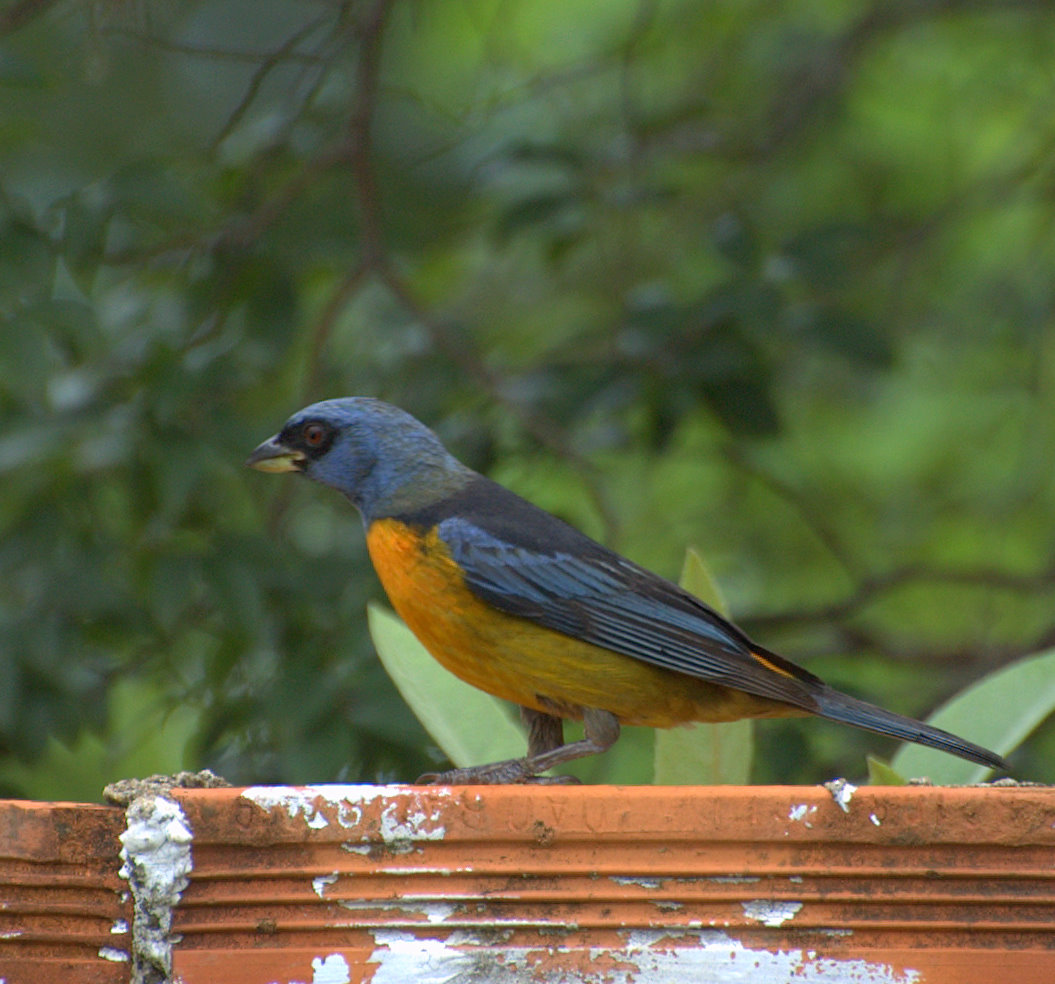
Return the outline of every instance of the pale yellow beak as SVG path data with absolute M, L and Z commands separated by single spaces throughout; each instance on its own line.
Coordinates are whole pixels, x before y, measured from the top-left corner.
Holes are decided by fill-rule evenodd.
M 247 466 L 263 472 L 277 473 L 302 471 L 306 456 L 300 451 L 291 449 L 279 442 L 276 435 L 259 445 L 250 455 L 245 462 Z

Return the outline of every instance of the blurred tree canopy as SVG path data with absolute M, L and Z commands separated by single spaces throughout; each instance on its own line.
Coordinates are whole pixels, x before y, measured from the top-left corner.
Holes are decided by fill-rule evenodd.
M 306 402 L 346 394 L 380 395 L 427 421 L 460 457 L 655 570 L 676 577 L 686 544 L 702 550 L 746 630 L 845 689 L 915 715 L 1009 659 L 1055 644 L 1055 288 L 1055 9 L 1040 0 L 714 0 L 413 0 L 195 0 L 191 2 L 6 0 L 0 22 L 0 793 L 95 799 L 103 782 L 124 774 L 209 765 L 236 782 L 407 779 L 435 766 L 436 753 L 380 668 L 365 632 L 365 601 L 379 594 L 353 510 L 325 490 L 244 471 L 244 456 Z M 890 751 L 879 738 L 813 721 L 763 723 L 758 781 L 811 781 L 860 770 L 864 751 Z M 1050 728 L 1016 757 L 1022 777 L 1054 780 Z

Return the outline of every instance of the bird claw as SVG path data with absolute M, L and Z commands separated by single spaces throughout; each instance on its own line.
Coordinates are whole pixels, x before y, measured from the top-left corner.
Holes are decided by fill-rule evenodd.
M 532 773 L 524 760 L 511 760 L 502 762 L 435 773 L 425 773 L 416 780 L 417 785 L 490 785 L 513 784 L 553 785 L 579 784 L 580 780 L 573 776 L 563 775 L 537 775 Z

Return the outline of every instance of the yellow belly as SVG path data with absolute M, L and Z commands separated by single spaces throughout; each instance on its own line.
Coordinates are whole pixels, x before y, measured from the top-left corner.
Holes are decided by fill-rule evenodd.
M 582 707 L 607 709 L 624 724 L 666 727 L 690 721 L 724 721 L 746 717 L 777 716 L 797 713 L 793 708 L 684 675 L 558 633 L 524 619 L 502 613 L 472 595 L 445 545 L 432 530 L 423 537 L 397 520 L 385 519 L 373 522 L 367 531 L 367 545 L 374 567 L 395 610 L 434 657 L 456 676 L 484 691 L 517 704 L 570 717 L 581 717 Z

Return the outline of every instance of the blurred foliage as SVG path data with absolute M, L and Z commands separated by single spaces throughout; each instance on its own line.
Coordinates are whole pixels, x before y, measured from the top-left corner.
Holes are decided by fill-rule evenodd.
M 63 748 L 105 782 L 116 777 L 136 705 L 144 725 L 180 713 L 159 765 L 211 766 L 233 782 L 408 778 L 436 767 L 437 755 L 371 652 L 364 605 L 379 594 L 353 514 L 336 495 L 242 471 L 245 454 L 305 402 L 348 393 L 378 394 L 431 423 L 462 458 L 658 571 L 676 576 L 684 543 L 698 543 L 745 629 L 845 689 L 919 716 L 983 673 L 1055 643 L 1055 302 L 1055 118 L 1051 115 L 1055 10 L 1038 0 L 819 0 L 810 4 L 675 0 L 524 2 L 205 0 L 179 4 L 13 0 L 0 9 L 0 696 L 0 794 L 58 796 Z M 855 769 L 879 739 L 814 721 L 759 724 L 755 780 L 812 781 Z M 1044 728 L 1013 760 L 1021 777 L 1051 780 L 1055 728 Z

